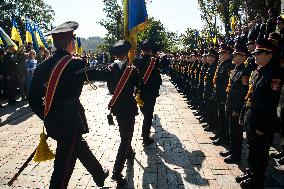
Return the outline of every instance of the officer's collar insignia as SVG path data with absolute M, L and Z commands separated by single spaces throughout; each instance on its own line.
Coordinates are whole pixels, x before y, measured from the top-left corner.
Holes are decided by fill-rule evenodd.
M 279 91 L 280 90 L 280 86 L 281 80 L 279 79 L 272 79 L 271 84 L 271 89 L 274 91 Z

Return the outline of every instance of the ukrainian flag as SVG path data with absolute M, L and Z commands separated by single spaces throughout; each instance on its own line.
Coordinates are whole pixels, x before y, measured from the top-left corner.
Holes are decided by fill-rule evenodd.
M 18 28 L 18 26 L 15 19 L 13 19 L 12 23 L 11 38 L 12 39 L 15 41 L 18 41 L 19 45 L 20 46 L 24 45 L 23 44 Z
M 134 58 L 136 53 L 137 43 L 137 33 L 145 28 L 147 23 L 148 17 L 145 0 L 124 0 L 124 34 L 128 41 L 129 40 L 132 44 L 132 48 L 129 54 L 129 58 L 131 62 Z
M 38 51 L 39 49 L 38 43 L 36 38 L 35 34 L 31 25 L 27 20 L 26 23 L 26 42 L 28 43 L 32 43 L 33 45 L 34 50 Z
M 231 18 L 231 30 L 233 34 L 235 31 L 235 26 L 236 18 L 237 17 L 233 16 Z
M 44 37 L 42 32 L 40 30 L 37 24 L 35 22 L 34 25 L 34 32 L 39 46 L 42 47 L 48 48 L 48 45 Z
M 15 50 L 18 50 L 18 47 L 17 46 L 12 40 L 4 31 L 0 26 L 0 36 L 1 42 L 2 42 L 4 46 L 8 47 L 9 46 L 14 46 Z
M 83 51 L 83 50 L 80 37 L 76 37 L 76 44 L 75 42 L 76 50 L 76 54 L 81 55 L 82 55 Z

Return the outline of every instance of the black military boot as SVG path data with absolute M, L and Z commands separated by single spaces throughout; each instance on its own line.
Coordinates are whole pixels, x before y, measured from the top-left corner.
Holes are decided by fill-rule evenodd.
M 241 159 L 240 157 L 237 157 L 231 154 L 232 155 L 230 155 L 224 159 L 224 162 L 228 164 L 230 164 L 239 163 Z
M 126 179 L 125 179 L 121 173 L 113 173 L 112 177 L 111 178 L 115 181 L 117 182 L 117 186 L 120 187 L 125 187 L 127 183 Z
M 102 176 L 99 180 L 100 181 L 95 181 L 98 187 L 103 187 L 104 186 L 104 182 L 105 180 L 109 175 L 109 170 L 105 169 L 107 170 L 104 170 L 104 174 Z
M 270 156 L 272 158 L 276 159 L 280 159 L 284 157 L 284 150 L 280 151 L 282 152 L 275 153 L 271 153 Z
M 231 151 L 229 150 L 227 151 L 222 152 L 218 153 L 221 155 L 219 156 L 226 157 L 228 156 L 231 155 Z
M 144 147 L 149 145 L 155 142 L 152 138 L 148 137 L 147 138 L 143 138 L 143 145 Z
M 242 181 L 247 179 L 251 177 L 251 174 L 249 173 L 247 173 L 236 177 L 235 179 L 237 183 L 243 182 Z

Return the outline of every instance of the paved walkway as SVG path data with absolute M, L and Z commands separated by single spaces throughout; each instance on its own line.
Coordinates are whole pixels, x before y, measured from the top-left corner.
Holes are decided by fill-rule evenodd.
M 177 92 L 167 76 L 163 76 L 163 84 L 161 88 L 161 95 L 158 99 L 155 109 L 155 118 L 153 122 L 152 135 L 156 143 L 146 148 L 142 147 L 141 128 L 142 118 L 140 113 L 136 120 L 133 141 L 133 147 L 136 152 L 136 156 L 133 168 L 125 167 L 123 174 L 127 176 L 128 184 L 128 188 L 143 189 L 155 189 L 220 188 L 239 188 L 239 185 L 235 182 L 234 177 L 242 173 L 238 165 L 228 165 L 223 162 L 223 158 L 219 156 L 219 152 L 225 149 L 222 147 L 212 145 L 209 137 L 213 133 L 206 133 L 194 115 L 192 110 L 189 109 L 184 97 Z M 42 123 L 30 110 L 27 104 L 21 104 L 17 106 L 10 106 L 1 110 L 0 135 L 0 188 L 48 188 L 53 168 L 53 161 L 42 163 L 31 162 L 14 183 L 12 187 L 7 187 L 7 182 L 17 171 L 30 154 L 36 147 L 39 141 L 39 135 L 42 130 Z M 98 158 L 102 165 L 112 170 L 120 140 L 117 126 L 108 126 L 106 118 L 108 111 L 106 110 L 107 104 L 110 98 L 107 91 L 105 83 L 95 83 L 97 87 L 97 91 L 93 91 L 90 86 L 85 86 L 81 96 L 81 100 L 86 110 L 90 131 L 85 137 L 96 157 Z M 91 176 L 78 160 L 76 166 L 69 184 L 69 188 L 83 189 L 84 188 L 97 188 Z M 267 185 L 274 188 L 283 188 L 284 185 L 282 173 L 283 167 L 277 165 L 276 168 L 270 168 Z M 105 183 L 106 188 L 116 188 L 116 184 L 108 177 Z M 55 141 L 49 139 L 48 142 L 53 150 L 56 148 Z

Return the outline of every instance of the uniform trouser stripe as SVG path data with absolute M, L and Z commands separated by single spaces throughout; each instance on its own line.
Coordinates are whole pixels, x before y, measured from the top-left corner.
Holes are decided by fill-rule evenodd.
M 64 189 L 65 184 L 68 177 L 68 175 L 70 171 L 70 163 L 73 156 L 74 148 L 76 141 L 76 133 L 74 133 L 70 149 L 68 154 L 68 158 L 65 165 L 64 173 L 63 178 L 61 184 L 61 189 Z

